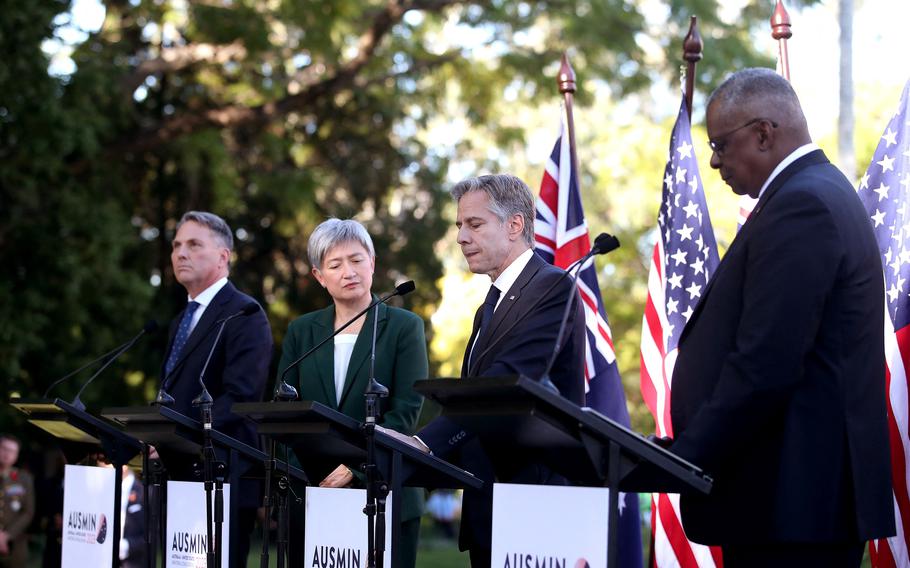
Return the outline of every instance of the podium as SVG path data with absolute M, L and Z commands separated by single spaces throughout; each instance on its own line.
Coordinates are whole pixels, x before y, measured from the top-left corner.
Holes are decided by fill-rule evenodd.
M 113 546 L 112 567 L 116 568 L 120 565 L 119 550 L 121 535 L 121 515 L 122 467 L 143 451 L 143 444 L 137 439 L 125 433 L 114 425 L 91 414 L 62 399 L 32 399 L 12 398 L 9 404 L 27 416 L 27 421 L 57 439 L 68 462 L 77 462 L 93 449 L 100 447 L 109 461 L 114 465 L 115 479 L 112 530 Z
M 231 407 L 234 414 L 247 417 L 257 424 L 258 433 L 293 448 L 303 469 L 314 480 L 320 480 L 342 463 L 355 466 L 367 460 L 366 440 L 359 421 L 315 401 L 295 401 L 291 402 L 236 403 Z M 375 456 L 378 474 L 389 484 L 392 492 L 392 512 L 391 527 L 393 544 L 400 541 L 401 490 L 403 486 L 433 488 L 482 488 L 483 482 L 471 474 L 435 457 L 377 431 L 375 435 Z M 397 565 L 397 547 L 392 547 L 392 564 Z
M 574 485 L 610 487 L 608 550 L 608 567 L 616 567 L 619 492 L 694 492 L 708 494 L 713 480 L 697 467 L 592 409 L 579 407 L 533 380 L 523 376 L 490 377 L 418 381 L 414 389 L 440 404 L 444 415 L 478 436 L 498 475 L 508 478 L 512 472 L 529 463 L 541 463 L 570 480 Z
M 102 416 L 122 426 L 125 433 L 156 447 L 161 455 L 198 456 L 204 443 L 202 423 L 166 406 L 138 406 L 102 409 Z M 239 482 L 244 473 L 247 477 L 258 475 L 258 467 L 263 466 L 268 458 L 267 454 L 224 433 L 213 429 L 211 433 L 212 442 L 218 452 L 225 454 L 228 481 L 233 489 L 229 495 L 230 525 L 230 534 L 237 535 L 237 511 L 240 497 Z M 282 464 L 291 477 L 307 481 L 306 475 L 301 469 Z M 231 538 L 229 544 L 231 564 L 236 563 L 238 538 Z M 166 542 L 161 541 L 162 557 L 166 554 Z

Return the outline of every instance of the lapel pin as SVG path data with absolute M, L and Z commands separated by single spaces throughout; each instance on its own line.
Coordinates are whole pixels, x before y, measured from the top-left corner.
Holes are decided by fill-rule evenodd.
M 513 296 L 512 294 L 509 298 L 509 300 L 514 300 L 515 298 L 514 294 Z

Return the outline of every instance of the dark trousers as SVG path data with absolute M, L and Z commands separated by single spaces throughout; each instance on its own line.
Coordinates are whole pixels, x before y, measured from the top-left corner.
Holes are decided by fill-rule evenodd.
M 753 545 L 731 545 L 722 547 L 724 568 L 857 568 L 861 564 L 865 543 L 770 543 Z
M 473 547 L 468 551 L 472 568 L 489 568 L 491 563 L 491 548 Z

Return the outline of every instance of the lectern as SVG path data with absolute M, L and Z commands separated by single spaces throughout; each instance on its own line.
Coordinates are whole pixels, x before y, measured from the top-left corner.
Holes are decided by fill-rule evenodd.
M 708 494 L 713 481 L 698 468 L 625 427 L 589 408 L 579 407 L 533 380 L 523 376 L 427 380 L 416 383 L 415 390 L 442 405 L 444 415 L 479 437 L 499 476 L 507 480 L 513 472 L 530 463 L 542 463 L 576 485 L 611 487 L 609 508 L 608 567 L 613 568 L 617 563 L 618 492 L 696 492 Z
M 200 422 L 165 406 L 138 406 L 103 409 L 101 415 L 121 425 L 126 433 L 155 447 L 165 458 L 166 464 L 168 456 L 181 456 L 185 459 L 199 455 L 203 442 L 203 428 Z M 265 453 L 217 430 L 211 430 L 211 438 L 217 452 L 222 454 L 227 467 L 227 479 L 234 489 L 230 493 L 230 534 L 237 535 L 237 513 L 240 496 L 239 485 L 241 477 L 258 475 L 257 468 L 263 465 L 268 457 Z M 303 471 L 295 467 L 287 467 L 283 464 L 283 469 L 287 469 L 291 477 L 306 481 L 307 477 Z M 237 539 L 232 538 L 229 545 L 231 564 L 237 561 Z M 164 547 L 166 543 L 160 542 L 160 546 Z
M 360 422 L 313 400 L 291 402 L 235 403 L 231 412 L 256 422 L 259 433 L 293 448 L 303 468 L 314 481 L 322 479 L 341 463 L 356 465 L 363 463 L 367 456 L 366 442 Z M 401 487 L 406 486 L 430 488 L 481 488 L 483 483 L 471 474 L 435 457 L 377 431 L 375 435 L 375 452 L 377 471 L 390 486 L 392 493 L 392 543 L 399 541 L 401 502 Z M 397 565 L 397 549 L 392 547 L 392 564 Z
M 104 452 L 106 458 L 113 464 L 115 477 L 112 529 L 113 546 L 112 567 L 116 568 L 120 565 L 119 550 L 121 535 L 121 517 L 122 467 L 143 450 L 143 442 L 121 431 L 118 427 L 87 412 L 62 399 L 31 399 L 13 398 L 10 402 L 11 406 L 26 414 L 28 422 L 50 434 L 59 442 L 68 462 L 73 463 L 80 461 L 94 449 L 99 448 Z

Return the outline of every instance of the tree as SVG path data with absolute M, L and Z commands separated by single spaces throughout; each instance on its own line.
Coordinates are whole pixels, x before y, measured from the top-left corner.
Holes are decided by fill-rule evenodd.
M 238 244 L 231 277 L 265 303 L 278 341 L 292 318 L 329 301 L 307 275 L 306 237 L 325 216 L 358 216 L 374 236 L 378 252 L 377 290 L 385 290 L 404 275 L 418 281 L 418 292 L 405 302 L 428 320 L 441 298 L 436 282 L 443 271 L 437 245 L 449 224 L 444 187 L 452 165 L 468 173 L 501 167 L 504 154 L 524 142 L 521 123 L 503 127 L 512 110 L 550 97 L 553 67 L 563 49 L 575 48 L 574 65 L 587 85 L 604 84 L 617 100 L 675 72 L 675 63 L 647 64 L 641 38 L 649 33 L 675 53 L 683 35 L 675 25 L 648 30 L 639 3 L 626 0 L 545 1 L 373 0 L 263 0 L 175 2 L 164 0 L 107 0 L 104 25 L 74 49 L 75 73 L 51 79 L 41 44 L 65 18 L 69 4 L 20 2 L 6 11 L 0 43 L 9 65 L 0 78 L 2 216 L 0 224 L 0 258 L 5 265 L 0 343 L 4 374 L 22 392 L 40 392 L 54 378 L 132 334 L 150 315 L 165 322 L 183 302 L 184 291 L 172 281 L 168 242 L 181 212 L 203 208 L 222 214 L 235 230 Z M 719 25 L 716 0 L 671 0 L 665 5 L 669 21 L 685 23 L 689 11 L 698 10 L 712 33 L 712 55 L 700 66 L 702 83 L 711 84 L 726 70 L 759 60 L 748 44 L 750 26 L 760 17 L 758 0 L 749 3 L 736 25 Z M 163 333 L 111 370 L 128 376 L 130 388 L 88 391 L 85 401 L 124 402 L 151 399 L 164 342 Z M 474 138 L 452 138 L 436 145 L 427 135 L 430 123 L 464 121 Z M 583 88 L 578 103 L 591 103 L 594 88 Z M 487 142 L 502 151 L 480 155 Z

